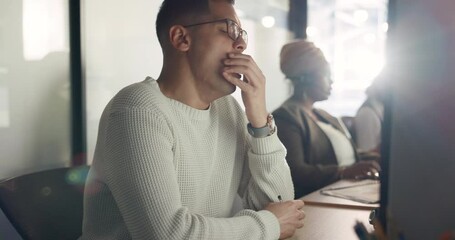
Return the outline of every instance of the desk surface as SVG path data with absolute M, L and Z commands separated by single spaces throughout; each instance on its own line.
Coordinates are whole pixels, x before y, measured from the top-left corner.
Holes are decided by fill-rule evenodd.
M 307 205 L 323 206 L 343 208 L 363 209 L 367 210 L 371 210 L 379 207 L 379 204 L 366 204 L 346 199 L 331 196 L 327 196 L 320 193 L 320 190 L 318 190 L 305 196 L 301 198 L 305 203 Z M 341 180 L 334 183 L 321 189 L 325 189 L 336 188 L 354 185 L 360 185 L 375 182 L 372 180 L 353 181 L 349 180 Z
M 374 230 L 373 226 L 368 221 L 371 210 L 377 208 L 380 204 L 366 204 L 350 200 L 330 196 L 322 195 L 319 190 L 300 198 L 305 202 L 304 210 L 306 214 L 304 227 L 298 230 L 290 240 L 310 240 L 314 239 L 321 240 L 335 240 L 339 239 L 346 240 L 359 240 L 354 230 L 354 227 L 357 221 L 362 222 L 370 233 Z M 355 184 L 366 184 L 373 180 L 352 181 L 346 180 L 342 180 L 321 189 L 335 188 L 349 186 Z
M 363 223 L 369 232 L 373 232 L 373 226 L 369 224 L 368 219 L 370 211 L 362 209 L 358 209 L 340 208 L 324 206 L 314 206 L 308 205 L 303 208 L 306 214 L 303 228 L 297 230 L 294 236 L 287 240 L 338 240 L 336 239 L 345 240 L 358 240 L 358 238 L 354 231 L 354 227 L 357 220 Z

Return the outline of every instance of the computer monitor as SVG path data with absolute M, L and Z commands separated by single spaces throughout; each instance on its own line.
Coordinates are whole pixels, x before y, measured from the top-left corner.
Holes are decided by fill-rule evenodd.
M 22 239 L 19 234 L 8 219 L 2 210 L 0 210 L 0 239 L 17 240 L 22 240 Z
M 455 16 L 453 12 L 455 8 L 455 2 L 443 0 L 424 1 L 406 0 L 389 0 L 389 30 L 387 44 L 387 66 L 388 76 L 393 83 L 391 89 L 390 95 L 385 104 L 382 150 L 382 160 L 381 197 L 379 218 L 385 227 L 390 239 L 442 239 L 455 232 L 455 74 Z

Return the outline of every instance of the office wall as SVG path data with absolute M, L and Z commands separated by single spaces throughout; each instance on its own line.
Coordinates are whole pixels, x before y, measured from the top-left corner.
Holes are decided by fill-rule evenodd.
M 106 104 L 120 89 L 132 83 L 143 80 L 147 76 L 157 77 L 162 66 L 162 53 L 155 35 L 154 24 L 157 10 L 161 1 L 157 0 L 136 0 L 128 3 L 122 0 L 81 0 L 83 60 L 84 77 L 86 82 L 87 136 L 87 159 L 90 164 L 92 160 L 98 128 L 99 119 Z
M 0 154 L 0 179 L 53 167 L 68 165 L 70 161 L 70 117 L 69 78 L 68 15 L 68 2 L 59 0 L 0 0 Z
M 445 231 L 455 231 L 455 173 L 455 64 L 455 2 L 448 0 L 396 0 L 394 10 L 396 20 L 391 27 L 390 48 L 388 59 L 394 85 L 394 98 L 392 109 L 392 123 L 390 148 L 390 159 L 388 218 L 388 226 L 392 239 L 397 239 L 393 232 L 398 231 L 403 233 L 406 239 L 439 239 Z
M 95 146 L 99 120 L 103 109 L 109 100 L 122 88 L 132 83 L 143 80 L 147 76 L 157 78 L 160 72 L 162 64 L 162 55 L 155 31 L 155 18 L 162 0 L 135 0 L 127 3 L 123 0 L 82 0 L 83 62 L 86 85 L 87 112 L 88 162 L 91 163 Z M 267 78 L 267 107 L 271 111 L 280 105 L 289 95 L 288 85 L 280 71 L 278 58 L 281 47 L 292 35 L 285 29 L 286 15 L 285 10 L 280 10 L 282 18 L 277 20 L 277 27 L 269 28 L 263 27 L 259 20 L 260 15 L 271 14 L 268 5 L 272 5 L 274 1 L 262 2 L 256 1 L 237 1 L 236 8 L 240 9 L 239 16 L 242 22 L 242 27 L 248 31 L 249 37 L 249 44 L 245 53 L 253 56 Z M 241 102 L 240 92 L 238 91 L 232 94 Z M 287 1 L 283 1 L 280 6 L 287 6 Z
M 0 179 L 50 168 L 69 165 L 71 161 L 71 138 L 69 49 L 68 1 L 56 0 L 0 0 L 0 154 Z M 90 164 L 96 139 L 99 117 L 103 108 L 111 97 L 124 86 L 141 80 L 146 76 L 157 77 L 161 68 L 161 50 L 155 35 L 155 17 L 162 0 L 137 0 L 128 2 L 117 0 L 92 0 L 82 2 L 82 18 L 83 69 L 86 82 L 88 158 Z M 238 1 L 237 7 L 244 9 L 242 20 L 244 27 L 250 33 L 250 44 L 246 53 L 253 55 L 267 77 L 267 105 L 271 112 L 288 96 L 288 87 L 278 67 L 278 55 L 281 45 L 292 37 L 284 26 L 287 1 L 256 1 Z M 266 28 L 261 25 L 259 17 L 269 13 L 269 8 L 275 9 L 278 4 L 282 9 L 278 27 Z M 240 99 L 240 92 L 235 92 L 234 96 Z

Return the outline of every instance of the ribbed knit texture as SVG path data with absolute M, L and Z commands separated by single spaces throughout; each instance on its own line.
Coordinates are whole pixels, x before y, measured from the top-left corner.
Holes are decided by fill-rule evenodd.
M 252 138 L 247 134 L 245 114 L 232 96 L 227 96 L 214 101 L 208 110 L 198 110 L 166 97 L 162 94 L 156 81 L 148 78 L 142 82 L 130 85 L 119 92 L 106 107 L 101 118 L 95 154 L 85 190 L 84 206 L 83 239 L 161 239 L 165 240 L 178 239 L 279 239 L 279 223 L 271 212 L 262 210 L 269 202 L 276 201 L 279 194 L 286 200 L 294 198 L 293 186 L 288 165 L 285 160 L 285 150 L 276 134 L 265 138 Z M 242 197 L 245 209 L 231 217 L 231 210 L 236 194 Z

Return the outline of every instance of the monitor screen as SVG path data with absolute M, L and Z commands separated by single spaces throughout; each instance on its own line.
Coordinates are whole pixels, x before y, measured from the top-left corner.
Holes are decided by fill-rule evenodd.
M 442 0 L 426 1 L 404 0 L 391 0 L 389 8 L 389 22 L 387 62 L 388 76 L 393 83 L 390 88 L 390 94 L 385 104 L 381 163 L 382 167 L 380 213 L 380 220 L 385 226 L 390 239 L 445 239 L 442 237 L 455 233 L 455 186 L 455 54 L 455 16 L 453 12 L 455 2 Z
M 2 210 L 0 210 L 0 239 L 17 240 L 22 240 L 22 239 L 19 234 L 8 219 Z

